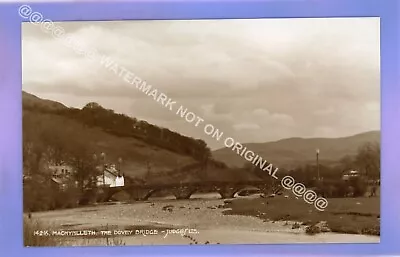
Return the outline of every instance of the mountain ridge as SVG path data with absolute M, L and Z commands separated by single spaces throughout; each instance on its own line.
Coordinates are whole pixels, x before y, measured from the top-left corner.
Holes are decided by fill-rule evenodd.
M 25 91 L 22 91 L 22 99 L 23 107 L 35 107 L 39 109 L 44 109 L 46 108 L 54 110 L 67 109 L 65 108 L 69 108 L 63 104 L 56 101 L 45 99 L 40 98 L 32 94 Z
M 347 155 L 355 155 L 360 146 L 368 142 L 380 142 L 380 131 L 373 130 L 345 137 L 327 138 L 322 137 L 310 138 L 305 138 L 297 137 L 287 138 L 261 143 L 244 143 L 243 145 L 277 166 L 285 168 L 293 168 L 299 165 L 315 164 L 316 160 L 316 149 L 320 149 L 319 158 L 320 162 L 324 164 L 334 164 Z M 224 162 L 231 167 L 241 167 L 247 162 L 244 158 L 238 155 L 229 148 L 221 148 L 213 151 L 213 157 L 217 160 Z

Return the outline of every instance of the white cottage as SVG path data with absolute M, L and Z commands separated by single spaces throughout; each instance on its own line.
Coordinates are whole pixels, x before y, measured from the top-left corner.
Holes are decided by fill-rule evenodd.
M 115 167 L 115 165 L 111 165 L 104 168 L 102 174 L 97 177 L 97 186 L 117 187 L 124 186 L 124 178 Z
M 123 175 L 119 175 L 118 177 L 117 175 L 116 182 L 116 187 L 119 187 L 124 186 L 124 179 Z
M 358 178 L 360 176 L 359 171 L 355 170 L 351 170 L 349 171 L 344 173 L 342 177 L 343 180 L 349 180 L 354 178 Z

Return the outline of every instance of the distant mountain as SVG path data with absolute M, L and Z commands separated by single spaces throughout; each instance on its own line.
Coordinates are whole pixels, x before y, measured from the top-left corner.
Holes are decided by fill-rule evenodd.
M 355 155 L 359 147 L 363 144 L 369 142 L 380 142 L 380 131 L 371 131 L 351 136 L 339 138 L 292 138 L 284 139 L 272 142 L 262 143 L 250 143 L 245 145 L 248 149 L 253 151 L 258 154 L 271 163 L 278 167 L 285 168 L 293 168 L 299 165 L 310 164 L 315 164 L 316 160 L 316 149 L 320 150 L 319 158 L 321 164 L 325 164 L 328 165 L 337 163 L 340 159 L 346 155 Z M 224 148 L 213 151 L 213 157 L 217 160 L 224 162 L 231 167 L 241 167 L 247 162 L 244 158 L 227 148 Z

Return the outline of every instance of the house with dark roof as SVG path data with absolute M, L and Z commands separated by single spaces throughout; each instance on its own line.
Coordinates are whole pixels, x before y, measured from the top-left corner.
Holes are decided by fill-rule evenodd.
M 61 164 L 57 165 L 49 165 L 48 168 L 51 171 L 52 175 L 51 180 L 59 189 L 64 190 L 68 188 L 68 186 L 73 185 L 77 186 L 78 182 L 74 181 L 74 177 L 73 176 L 75 172 L 75 171 L 71 166 L 64 164 Z

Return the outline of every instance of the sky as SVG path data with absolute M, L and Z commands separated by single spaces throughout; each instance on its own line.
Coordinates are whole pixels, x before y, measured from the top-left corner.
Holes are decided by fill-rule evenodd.
M 173 21 L 152 21 L 62 22 L 57 24 L 88 49 L 93 49 L 115 61 L 196 114 L 228 136 L 243 143 L 273 141 L 290 137 L 344 137 L 380 128 L 380 55 L 379 18 L 303 18 L 299 19 L 199 20 Z M 81 108 L 87 103 L 96 102 L 107 108 L 178 132 L 185 135 L 205 140 L 212 149 L 224 147 L 223 143 L 206 135 L 201 127 L 197 128 L 144 94 L 98 63 L 91 61 L 67 47 L 35 25 L 24 23 L 22 29 L 23 90 L 42 98 L 58 101 L 67 106 Z

